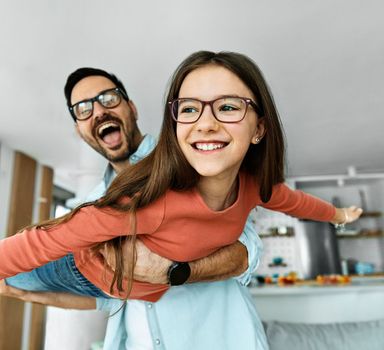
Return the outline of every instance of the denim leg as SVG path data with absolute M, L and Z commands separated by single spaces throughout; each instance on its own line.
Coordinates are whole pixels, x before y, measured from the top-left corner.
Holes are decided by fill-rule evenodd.
M 65 292 L 88 296 L 110 298 L 85 278 L 76 267 L 73 255 L 69 254 L 61 259 L 54 261 L 33 270 L 31 272 L 21 273 L 17 275 L 6 279 L 6 284 L 10 285 L 17 288 L 32 291 L 42 291 Z

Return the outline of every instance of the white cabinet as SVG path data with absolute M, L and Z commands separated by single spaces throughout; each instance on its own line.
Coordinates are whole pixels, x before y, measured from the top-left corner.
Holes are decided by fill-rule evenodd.
M 330 202 L 337 202 L 341 207 L 355 205 L 363 208 L 366 214 L 355 223 L 347 225 L 347 232 L 338 236 L 340 259 L 353 259 L 359 261 L 373 263 L 376 271 L 384 271 L 384 217 L 380 214 L 384 212 L 384 174 L 357 174 L 353 169 L 349 169 L 349 175 L 319 176 L 311 176 L 290 178 L 287 182 L 291 187 L 299 189 Z M 264 242 L 264 255 L 256 274 L 282 274 L 295 270 L 301 276 L 303 269 L 302 252 L 296 238 L 300 231 L 300 225 L 298 220 L 282 214 L 260 208 L 256 211 L 255 218 L 256 228 Z M 286 266 L 273 266 L 273 261 L 277 256 L 282 258 Z

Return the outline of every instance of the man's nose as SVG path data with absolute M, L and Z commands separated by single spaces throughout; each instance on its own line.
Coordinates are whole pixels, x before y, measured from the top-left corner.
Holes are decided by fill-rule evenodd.
M 94 101 L 93 104 L 93 118 L 95 118 L 96 119 L 101 117 L 108 113 L 108 109 L 103 106 L 99 101 Z

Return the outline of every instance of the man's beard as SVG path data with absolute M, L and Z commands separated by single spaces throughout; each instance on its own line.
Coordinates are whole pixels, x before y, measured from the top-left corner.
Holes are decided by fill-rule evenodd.
M 96 144 L 90 144 L 91 147 L 105 158 L 110 162 L 115 163 L 122 162 L 128 160 L 132 154 L 136 151 L 138 146 L 134 145 L 133 135 L 129 135 L 122 130 L 120 131 L 125 142 L 123 142 L 123 148 L 118 150 L 118 152 L 111 152 L 100 144 L 98 140 L 96 140 Z
M 98 119 L 98 121 L 94 126 L 92 132 L 93 138 L 92 142 L 87 142 L 91 147 L 105 158 L 110 162 L 114 163 L 121 162 L 128 160 L 131 155 L 137 150 L 138 146 L 139 145 L 135 145 L 134 130 L 131 130 L 129 133 L 124 130 L 124 125 L 120 119 L 108 114 L 102 118 Z M 111 120 L 120 126 L 120 133 L 122 141 L 122 148 L 117 151 L 111 151 L 100 143 L 99 135 L 97 135 L 97 130 L 100 125 Z

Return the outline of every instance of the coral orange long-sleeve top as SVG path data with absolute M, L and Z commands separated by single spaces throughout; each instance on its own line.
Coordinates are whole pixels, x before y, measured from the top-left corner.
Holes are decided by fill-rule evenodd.
M 293 191 L 283 184 L 274 186 L 271 198 L 267 203 L 262 203 L 257 185 L 251 177 L 245 174 L 240 174 L 238 198 L 233 205 L 223 211 L 214 211 L 207 206 L 196 189 L 185 192 L 169 191 L 157 201 L 137 211 L 137 233 L 144 244 L 155 253 L 175 261 L 192 261 L 206 256 L 227 245 L 234 243 L 241 234 L 250 210 L 258 205 L 297 217 L 321 221 L 331 221 L 335 214 L 335 208 L 330 204 L 300 191 Z M 0 241 L 0 279 L 12 276 L 18 273 L 28 271 L 73 252 L 77 268 L 91 282 L 105 292 L 109 293 L 112 271 L 105 268 L 102 260 L 93 255 L 89 248 L 97 243 L 106 241 L 116 237 L 130 235 L 130 215 L 108 208 L 100 209 L 90 205 L 79 210 L 70 221 L 47 230 L 37 229 L 30 229 Z M 129 298 L 151 301 L 157 301 L 167 289 L 167 285 L 143 283 L 135 281 Z M 119 292 L 115 289 L 112 294 L 119 298 Z

